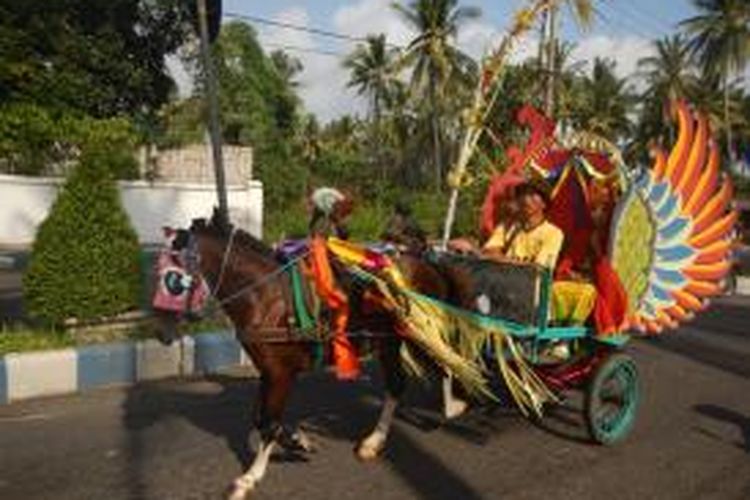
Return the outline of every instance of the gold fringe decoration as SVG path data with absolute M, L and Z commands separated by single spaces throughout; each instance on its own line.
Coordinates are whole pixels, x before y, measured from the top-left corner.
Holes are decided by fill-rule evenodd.
M 544 402 L 555 401 L 555 397 L 526 361 L 524 355 L 515 338 L 496 323 L 483 322 L 481 317 L 415 292 L 394 262 L 386 261 L 381 268 L 369 266 L 371 256 L 366 248 L 331 238 L 328 243 L 329 250 L 357 276 L 375 286 L 380 293 L 380 304 L 396 315 L 401 333 L 445 371 L 455 377 L 471 395 L 496 399 L 489 389 L 486 376 L 489 371 L 483 360 L 486 345 L 493 349 L 498 370 L 506 384 L 513 399 L 525 416 L 532 412 L 540 416 Z M 419 377 L 424 376 L 424 370 L 418 359 L 405 343 L 401 351 L 402 362 L 407 370 Z
M 491 370 L 483 361 L 486 345 L 493 350 L 497 370 L 509 389 L 510 395 L 523 414 L 527 416 L 531 413 L 541 416 L 544 403 L 556 401 L 556 397 L 530 366 L 515 338 L 499 326 L 486 324 L 470 313 L 455 312 L 428 297 L 404 290 L 396 290 L 384 280 L 376 276 L 372 278 L 398 318 L 408 338 L 427 353 L 430 358 L 459 381 L 470 394 L 496 399 L 488 388 L 486 374 Z M 425 372 L 412 353 L 407 348 L 402 351 L 402 359 L 407 369 L 419 377 Z

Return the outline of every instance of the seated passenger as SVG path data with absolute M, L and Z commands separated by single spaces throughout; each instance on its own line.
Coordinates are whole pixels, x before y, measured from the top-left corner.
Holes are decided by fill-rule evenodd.
M 547 220 L 546 211 L 549 204 L 549 198 L 543 187 L 533 183 L 528 183 L 518 187 L 516 195 L 519 211 L 518 220 L 508 219 L 498 225 L 482 248 L 482 255 L 495 260 L 507 262 L 533 263 L 549 269 L 554 269 L 563 243 L 563 232 Z

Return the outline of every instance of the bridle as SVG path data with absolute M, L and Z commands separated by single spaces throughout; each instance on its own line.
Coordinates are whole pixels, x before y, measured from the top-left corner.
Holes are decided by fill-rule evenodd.
M 218 276 L 210 295 L 215 298 L 219 305 L 222 306 L 235 300 L 246 293 L 261 286 L 282 274 L 295 265 L 309 254 L 309 249 L 301 252 L 293 258 L 289 259 L 284 265 L 265 275 L 259 279 L 249 282 L 242 286 L 238 290 L 223 298 L 219 298 L 219 293 L 223 284 L 224 278 L 227 272 L 230 257 L 234 249 L 234 241 L 237 230 L 233 227 L 224 250 Z M 197 249 L 198 245 L 192 230 L 189 231 L 189 241 L 187 247 L 187 260 L 195 264 L 191 270 L 191 275 L 196 274 L 200 274 L 199 268 L 200 258 L 200 254 Z
M 227 264 L 233 248 L 233 245 L 236 232 L 236 228 L 232 228 L 228 242 L 224 250 L 222 261 L 216 283 L 215 282 L 214 288 L 211 292 L 211 295 L 218 299 L 218 293 L 221 287 L 224 275 L 226 271 Z

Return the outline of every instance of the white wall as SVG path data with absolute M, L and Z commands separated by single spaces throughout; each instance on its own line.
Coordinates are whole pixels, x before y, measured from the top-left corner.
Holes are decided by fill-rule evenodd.
M 210 217 L 213 207 L 217 204 L 214 184 L 199 184 L 134 181 L 119 181 L 119 185 L 123 204 L 142 243 L 158 243 L 162 241 L 161 227 L 167 225 L 187 228 L 193 218 Z M 61 179 L 0 175 L 0 246 L 27 246 L 32 243 L 37 229 L 46 216 L 62 183 Z M 231 220 L 239 227 L 258 237 L 262 235 L 263 190 L 260 181 L 251 180 L 244 186 L 227 186 Z

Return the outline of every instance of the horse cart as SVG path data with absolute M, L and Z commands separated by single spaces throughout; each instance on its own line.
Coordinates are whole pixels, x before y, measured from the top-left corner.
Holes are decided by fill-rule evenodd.
M 425 357 L 472 393 L 493 397 L 487 376 L 497 374 L 523 414 L 541 416 L 546 405 L 558 402 L 565 391 L 582 388 L 584 395 L 583 417 L 593 442 L 610 445 L 624 438 L 633 427 L 641 391 L 636 363 L 623 349 L 633 333 L 656 334 L 679 326 L 707 307 L 710 297 L 720 293 L 722 281 L 730 269 L 731 232 L 737 216 L 731 206 L 733 186 L 721 173 L 719 145 L 711 138 L 708 118 L 681 102 L 671 106 L 678 125 L 677 139 L 670 151 L 653 147 L 651 169 L 627 169 L 617 148 L 602 138 L 584 133 L 555 137 L 555 125 L 528 106 L 519 111 L 518 120 L 531 129 L 527 144 L 507 150 L 505 168 L 491 177 L 480 224 L 486 233 L 495 227 L 498 209 L 516 184 L 531 180 L 546 183 L 551 193 L 548 217 L 566 235 L 561 256 L 555 269 L 470 258 L 446 251 L 460 188 L 471 182 L 466 170 L 487 126 L 483 123 L 502 87 L 494 85 L 513 41 L 530 28 L 534 16 L 550 6 L 548 0 L 536 0 L 516 16 L 506 39 L 484 59 L 458 159 L 448 180 L 453 188 L 441 248 L 414 256 L 391 255 L 335 238 L 317 239 L 318 259 L 308 251 L 281 261 L 267 245 L 221 220 L 195 220 L 190 228 L 173 232 L 170 249 L 184 253 L 183 266 L 164 267 L 159 275 L 166 321 L 172 325 L 199 286 L 214 297 L 232 322 L 238 339 L 262 375 L 254 426 L 262 436 L 253 464 L 233 483 L 231 498 L 243 498 L 262 479 L 274 446 L 305 446 L 304 440 L 281 424 L 287 397 L 297 375 L 313 366 L 320 344 L 347 349 L 347 320 L 351 331 L 359 319 L 374 319 L 387 329 L 379 356 L 385 371 L 386 396 L 376 427 L 356 447 L 360 459 L 374 458 L 383 450 L 399 397 L 403 393 L 405 368 L 420 374 Z M 310 260 L 312 288 L 334 313 L 328 320 L 335 332 L 327 338 L 299 337 L 301 323 L 318 332 L 323 316 L 289 324 L 305 308 L 299 283 Z M 367 290 L 354 301 L 350 289 L 335 290 L 328 259 Z M 171 292 L 168 276 L 182 284 Z
M 420 360 L 429 359 L 469 392 L 494 398 L 489 379 L 497 374 L 523 414 L 541 418 L 545 407 L 557 403 L 567 390 L 583 389 L 583 417 L 592 441 L 610 445 L 625 438 L 635 422 L 641 391 L 636 362 L 622 349 L 634 333 L 657 334 L 680 325 L 707 307 L 711 296 L 721 293 L 722 281 L 730 269 L 731 231 L 738 215 L 731 207 L 732 184 L 720 174 L 718 145 L 710 139 L 707 118 L 681 103 L 675 107 L 679 128 L 676 146 L 668 153 L 655 148 L 652 169 L 627 171 L 615 150 L 600 142 L 556 143 L 537 130 L 511 166 L 491 181 L 484 213 L 493 215 L 513 177 L 523 180 L 534 177 L 548 184 L 552 192 L 548 216 L 564 232 L 566 241 L 556 269 L 468 257 L 438 249 L 407 258 L 334 238 L 324 240 L 324 254 L 374 300 L 364 309 L 347 288 L 349 299 L 335 298 L 350 318 L 351 341 L 357 340 L 355 324 L 369 308 L 380 329 L 385 325 L 380 360 L 385 368 L 386 398 L 377 426 L 356 447 L 361 459 L 372 459 L 382 451 L 404 383 L 405 369 L 421 373 Z M 298 326 L 291 326 L 287 319 L 299 316 L 299 286 L 309 251 L 279 262 L 273 250 L 249 235 L 216 221 L 197 221 L 174 235 L 171 248 L 185 253 L 184 268 L 164 267 L 162 289 L 176 291 L 176 302 L 185 303 L 199 275 L 232 322 L 240 342 L 261 373 L 261 393 L 255 424 L 263 438 L 252 467 L 236 481 L 234 492 L 250 492 L 262 476 L 273 446 L 305 443 L 295 433 L 287 433 L 281 421 L 287 395 L 297 374 L 313 366 L 317 345 L 335 345 L 339 337 L 300 337 Z M 561 269 L 589 256 L 589 283 Z M 589 216 L 599 209 L 594 192 L 607 185 L 609 207 L 597 221 Z M 187 276 L 192 285 L 169 288 L 175 276 Z M 339 320 L 315 316 L 311 328 Z M 533 129 L 538 126 L 532 113 L 526 117 Z M 330 282 L 307 290 L 331 289 Z M 439 288 L 424 285 L 430 275 Z
M 626 437 L 633 425 L 640 400 L 639 377 L 635 362 L 624 350 L 629 338 L 626 334 L 620 334 L 599 338 L 591 326 L 562 324 L 551 318 L 553 286 L 552 273 L 548 270 L 534 265 L 502 263 L 450 255 L 435 258 L 451 265 L 470 268 L 475 306 L 472 310 L 455 308 L 450 314 L 470 316 L 472 321 L 482 328 L 502 331 L 511 336 L 524 359 L 553 394 L 548 403 L 560 402 L 568 390 L 583 390 L 583 417 L 591 440 L 601 444 L 612 444 Z M 492 350 L 485 350 L 484 357 L 489 358 L 500 355 Z M 485 362 L 490 365 L 494 362 L 488 358 Z

